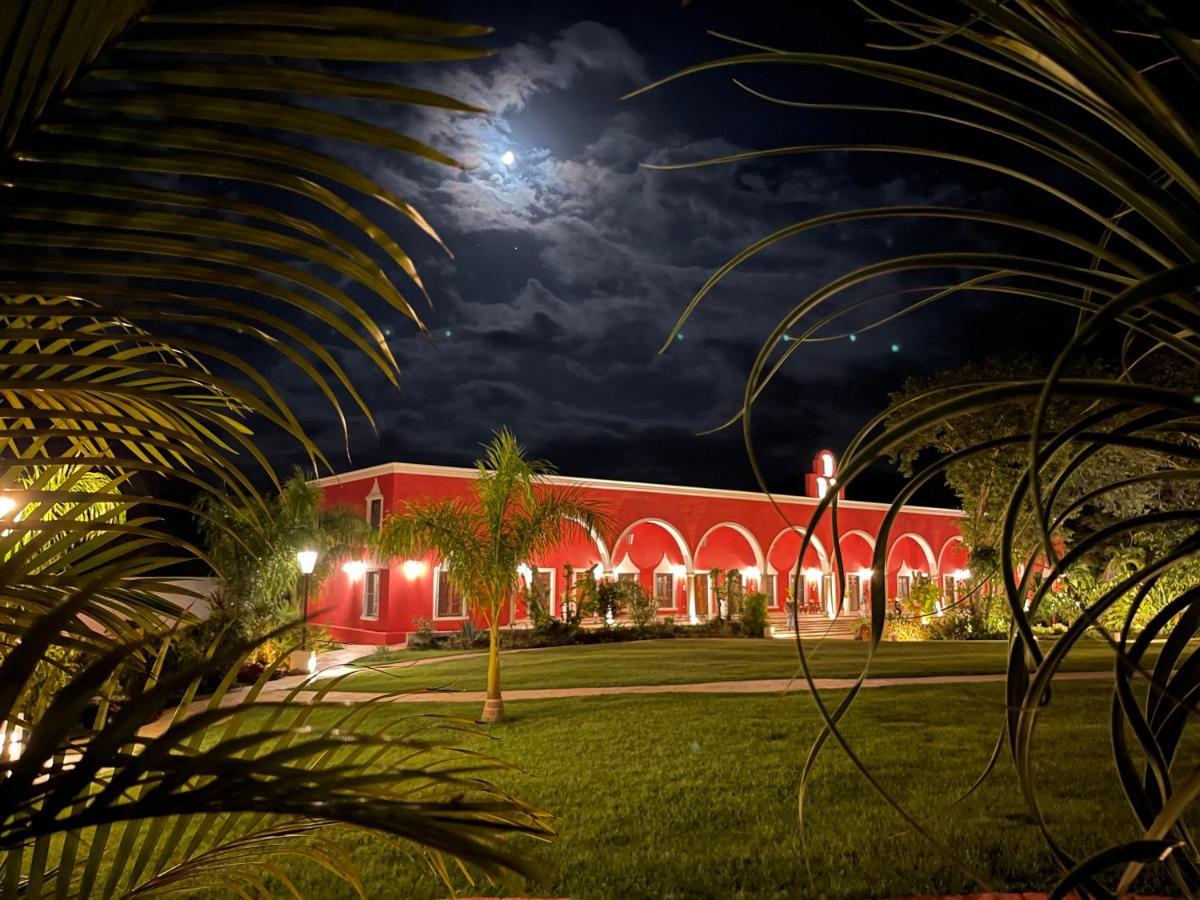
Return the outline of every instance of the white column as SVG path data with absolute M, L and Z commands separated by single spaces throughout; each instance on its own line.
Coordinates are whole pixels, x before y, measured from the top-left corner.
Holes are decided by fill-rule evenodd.
M 689 620 L 691 624 L 698 624 L 698 618 L 696 613 L 695 582 L 695 573 L 690 571 L 686 575 L 686 585 L 688 612 Z

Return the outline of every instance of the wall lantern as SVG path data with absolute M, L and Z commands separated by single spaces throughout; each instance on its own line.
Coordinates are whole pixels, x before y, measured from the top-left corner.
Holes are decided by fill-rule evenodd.
M 344 563 L 341 570 L 348 576 L 351 581 L 357 581 L 362 577 L 366 570 L 367 564 L 360 560 L 351 560 Z
M 426 570 L 426 565 L 423 561 L 410 559 L 404 561 L 401 567 L 404 577 L 408 580 L 413 580 L 424 574 Z

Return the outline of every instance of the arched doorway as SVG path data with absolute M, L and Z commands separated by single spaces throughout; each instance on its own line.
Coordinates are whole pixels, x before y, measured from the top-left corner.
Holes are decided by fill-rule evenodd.
M 837 604 L 828 552 L 819 538 L 814 535 L 800 560 L 800 551 L 804 541 L 805 530 L 797 526 L 781 530 L 773 540 L 768 551 L 768 572 L 775 576 L 776 588 L 775 608 L 790 611 L 790 601 L 795 600 L 798 615 L 828 614 L 831 603 Z
M 720 587 L 733 573 L 745 592 L 755 592 L 768 589 L 768 581 L 764 555 L 758 542 L 752 533 L 742 525 L 732 522 L 722 522 L 714 525 L 704 532 L 697 544 L 693 582 L 696 616 L 699 620 L 728 612 L 720 606 Z
M 847 614 L 862 616 L 869 609 L 871 585 L 873 580 L 872 563 L 876 540 L 868 533 L 857 528 L 842 533 L 839 537 L 839 546 L 842 570 L 844 574 L 843 584 L 844 596 L 843 608 Z
M 645 518 L 629 524 L 619 535 L 612 547 L 612 574 L 617 579 L 635 581 L 656 598 L 659 612 L 664 615 L 691 613 L 689 575 L 693 570 L 691 553 L 682 535 L 676 527 L 663 519 Z
M 932 549 L 924 538 L 912 532 L 906 532 L 895 537 L 889 547 L 886 559 L 886 583 L 891 604 L 903 606 L 908 602 L 912 589 L 919 584 L 937 578 L 937 563 Z

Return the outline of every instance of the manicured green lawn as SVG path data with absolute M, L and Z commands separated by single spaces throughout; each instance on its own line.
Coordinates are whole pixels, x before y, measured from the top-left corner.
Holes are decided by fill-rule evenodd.
M 401 662 L 408 662 L 425 658 L 433 658 L 462 655 L 479 651 L 465 651 L 461 649 L 443 648 L 433 648 L 425 650 L 410 650 L 402 648 L 382 649 L 352 661 L 349 665 L 356 666 L 375 666 Z
M 803 844 L 796 814 L 799 769 L 818 727 L 811 697 L 795 695 L 652 695 L 509 703 L 510 720 L 490 729 L 496 741 L 462 738 L 520 766 L 525 772 L 506 774 L 501 783 L 523 798 L 558 814 L 558 843 L 528 845 L 547 868 L 548 876 L 531 885 L 461 887 L 469 896 L 498 894 L 592 898 L 691 897 L 878 897 L 957 892 L 978 886 L 902 823 L 834 748 L 822 756 L 810 787 Z M 904 804 L 929 826 L 954 860 L 998 889 L 1044 889 L 1054 882 L 1057 869 L 1020 797 L 1006 761 L 982 789 L 959 804 L 950 805 L 982 768 L 1001 722 L 1002 687 L 991 685 L 883 688 L 860 696 L 845 727 L 854 747 Z M 1107 716 L 1109 689 L 1098 683 L 1061 684 L 1040 726 L 1039 774 L 1052 829 L 1067 851 L 1081 854 L 1134 833 L 1108 757 Z M 344 838 L 354 849 L 369 897 L 440 898 L 448 894 L 421 861 L 380 840 L 352 832 Z M 306 895 L 325 898 L 350 894 L 321 871 L 299 865 L 289 871 Z M 374 716 L 412 716 L 414 707 L 387 705 Z M 462 706 L 421 707 L 422 712 L 462 712 Z M 1167 893 L 1164 882 L 1140 886 Z
M 800 674 L 794 642 L 780 640 L 712 639 L 675 639 L 574 646 L 505 653 L 501 659 L 504 688 L 538 688 L 691 683 L 734 680 L 785 678 Z M 881 646 L 872 663 L 871 674 L 878 676 L 1002 673 L 1005 665 L 1005 643 L 1000 641 L 889 642 Z M 340 683 L 338 689 L 379 692 L 434 686 L 465 690 L 481 690 L 485 687 L 486 657 L 482 656 L 432 665 L 364 672 L 352 675 Z M 862 641 L 825 641 L 815 651 L 811 666 L 819 677 L 853 677 L 861 671 L 867 648 Z M 1104 670 L 1113 665 L 1110 649 L 1100 641 L 1088 641 L 1072 650 L 1067 669 L 1079 671 Z

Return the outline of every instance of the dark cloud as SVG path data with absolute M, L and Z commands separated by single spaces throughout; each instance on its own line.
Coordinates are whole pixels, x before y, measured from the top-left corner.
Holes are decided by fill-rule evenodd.
M 750 243 L 784 225 L 837 210 L 897 203 L 947 205 L 968 203 L 976 189 L 949 171 L 931 174 L 908 160 L 880 163 L 824 153 L 668 172 L 647 170 L 641 163 L 703 159 L 799 139 L 772 124 L 781 114 L 736 91 L 704 104 L 710 81 L 695 80 L 623 103 L 620 94 L 664 69 L 639 47 L 657 43 L 635 16 L 625 15 L 619 27 L 585 19 L 556 25 L 548 12 L 543 27 L 473 66 L 430 70 L 424 85 L 490 108 L 489 118 L 388 112 L 397 126 L 457 155 L 472 167 L 463 172 L 394 160 L 360 150 L 338 150 L 424 211 L 456 254 L 451 260 L 404 232 L 437 305 L 424 315 L 435 339 L 423 338 L 400 316 L 388 322 L 391 346 L 403 369 L 402 391 L 394 393 L 343 350 L 345 362 L 369 384 L 378 433 L 355 419 L 352 444 L 356 466 L 393 458 L 464 464 L 493 428 L 510 424 L 534 452 L 577 474 L 745 487 L 751 483 L 738 432 L 696 437 L 737 411 L 749 365 L 772 326 L 810 291 L 837 275 L 924 242 L 975 240 L 936 224 L 915 226 L 886 220 L 826 227 L 779 245 L 748 261 L 710 296 L 664 356 L 657 352 L 689 299 L 719 265 Z M 770 469 L 794 488 L 817 448 L 840 447 L 900 383 L 905 372 L 956 362 L 943 337 L 963 329 L 961 347 L 987 344 L 953 316 L 932 312 L 848 339 L 804 348 L 754 418 Z M 336 425 L 323 419 L 313 424 L 329 447 L 341 439 Z M 704 58 L 697 27 L 690 56 Z M 500 160 L 507 149 L 517 156 L 511 167 Z M 890 280 L 872 291 L 900 285 Z

